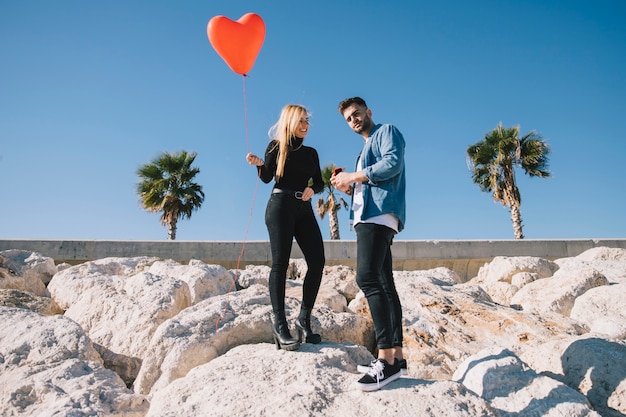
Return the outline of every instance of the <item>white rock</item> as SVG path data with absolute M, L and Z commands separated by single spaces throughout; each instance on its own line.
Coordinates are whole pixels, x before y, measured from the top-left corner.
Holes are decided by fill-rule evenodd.
M 555 322 L 543 320 L 537 316 L 494 304 L 480 286 L 467 283 L 450 286 L 436 286 L 428 276 L 428 271 L 416 272 L 412 277 L 408 274 L 396 282 L 403 309 L 405 354 L 409 360 L 409 375 L 420 378 L 433 379 L 449 379 L 459 364 L 469 356 L 489 347 L 495 346 L 506 347 L 516 352 L 553 336 L 555 332 L 578 334 L 586 330 L 576 322 L 561 317 Z
M 269 277 L 271 269 L 269 266 L 263 265 L 246 265 L 245 269 L 241 270 L 234 269 L 230 271 L 236 277 L 238 289 L 244 289 L 254 285 L 268 285 Z
M 481 284 L 480 286 L 489 296 L 494 303 L 505 306 L 511 306 L 511 300 L 515 294 L 519 291 L 519 286 L 510 284 L 506 282 L 497 281 Z M 513 278 L 517 277 L 521 274 L 515 274 Z
M 329 307 L 333 310 L 338 312 L 342 312 L 346 311 L 348 306 L 346 297 L 329 284 L 323 283 L 320 287 L 315 305 L 323 305 Z M 302 291 L 303 283 L 300 281 L 289 281 L 286 290 L 286 297 L 291 297 L 301 302 L 302 298 Z
M 295 259 L 290 259 L 289 265 L 287 271 L 287 279 L 294 280 L 303 280 L 308 270 L 308 267 L 305 260 L 301 258 Z
M 267 288 L 258 284 L 247 289 L 207 300 L 183 311 L 174 318 L 165 322 L 157 329 L 147 349 L 147 354 L 134 385 L 135 392 L 145 394 L 161 389 L 176 379 L 183 377 L 193 368 L 210 361 L 239 345 L 264 342 L 273 343 L 271 327 L 271 305 Z M 373 334 L 370 322 L 363 317 L 340 313 L 325 309 L 315 309 L 312 319 L 312 329 L 322 335 L 323 340 L 352 340 L 360 345 L 373 346 Z M 292 299 L 286 299 L 289 320 L 292 324 L 299 311 L 299 303 Z M 293 337 L 297 335 L 291 327 Z
M 183 280 L 167 275 L 168 269 L 163 270 L 164 276 L 155 275 L 149 272 L 151 265 L 158 262 L 152 258 L 109 258 L 109 259 L 91 262 L 67 269 L 56 274 L 49 285 L 50 291 L 55 300 L 61 300 L 66 309 L 65 315 L 79 323 L 107 359 L 107 366 L 118 371 L 127 383 L 132 382 L 139 371 L 138 365 L 146 354 L 146 349 L 152 335 L 160 324 L 191 305 L 191 296 L 188 284 Z
M 478 272 L 477 277 L 472 280 L 476 283 L 501 282 L 511 283 L 513 276 L 519 273 L 524 272 L 534 273 L 543 278 L 551 276 L 559 268 L 555 263 L 538 257 L 522 256 L 517 257 L 497 256 L 490 262 L 481 267 Z
M 0 289 L 0 306 L 9 307 L 23 308 L 46 315 L 62 314 L 63 312 L 53 299 L 47 297 L 37 296 L 30 292 L 11 289 Z
M 102 362 L 89 339 L 75 322 L 61 315 L 45 316 L 23 309 L 0 307 L 0 319 L 3 324 L 0 328 L 0 399 L 0 408 L 3 416 L 65 416 L 82 417 L 100 415 L 138 417 L 145 415 L 149 407 L 147 399 L 128 390 L 118 375 L 102 366 Z
M 304 344 L 298 351 L 292 352 L 277 350 L 271 344 L 247 345 L 239 346 L 210 362 L 195 368 L 184 377 L 176 380 L 165 388 L 156 392 L 152 398 L 152 405 L 147 417 L 193 415 L 242 416 L 457 416 L 497 416 L 487 402 L 472 394 L 456 383 L 445 381 L 436 383 L 412 379 L 400 379 L 381 391 L 368 393 L 357 390 L 353 384 L 362 376 L 356 373 L 356 365 L 368 359 L 369 353 L 360 346 L 348 344 L 322 343 L 318 345 Z
M 22 250 L 6 250 L 0 252 L 0 288 L 26 291 L 38 296 L 49 296 L 46 285 L 57 271 L 53 258 L 46 257 L 41 254 L 34 252 Z
M 473 392 L 489 401 L 492 407 L 500 411 L 502 415 L 539 416 L 569 416 L 573 417 L 592 416 L 601 417 L 591 407 L 584 395 L 555 379 L 539 375 L 525 364 L 509 350 L 494 347 L 482 351 L 468 358 L 453 375 L 453 380 L 460 382 Z
M 191 305 L 189 288 L 185 282 L 168 277 L 162 277 L 143 272 L 126 278 L 113 277 L 111 281 L 99 280 L 99 285 L 83 291 L 76 301 L 66 310 L 65 315 L 77 321 L 85 330 L 93 341 L 117 353 L 133 357 L 142 358 L 150 338 L 159 325 Z
M 161 261 L 153 263 L 146 272 L 162 277 L 169 277 L 186 282 L 190 291 L 192 304 L 214 296 L 225 294 L 231 291 L 236 291 L 236 285 L 235 276 L 229 271 L 223 267 L 218 265 L 210 265 L 198 260 L 191 260 L 188 265 L 182 265 L 173 261 Z
M 116 289 L 122 288 L 126 278 L 144 270 L 160 259 L 148 257 L 134 257 L 130 258 L 106 258 L 73 266 L 58 272 L 49 283 L 48 288 L 52 296 L 61 308 L 65 310 L 76 303 L 77 299 L 80 298 L 85 291 L 92 287 L 100 287 L 105 286 L 110 287 L 113 283 Z
M 537 257 L 524 256 L 518 257 L 497 256 L 490 262 L 481 267 L 476 277 L 468 281 L 469 284 L 476 284 L 481 286 L 489 295 L 494 302 L 506 306 L 510 306 L 512 298 L 523 286 L 540 278 L 550 277 L 558 269 L 558 265 L 553 262 Z
M 622 248 L 617 248 L 599 247 L 590 249 L 575 257 L 575 259 L 583 261 L 593 265 L 593 267 L 606 276 L 609 282 L 626 284 L 626 267 L 624 266 L 626 263 L 626 249 Z
M 325 267 L 322 282 L 322 286 L 330 286 L 336 290 L 345 297 L 348 303 L 353 300 L 360 291 L 360 290 L 356 282 L 356 273 L 352 268 L 338 265 L 340 266 L 333 266 Z
M 192 368 L 210 361 L 223 354 L 233 347 L 243 344 L 252 344 L 262 342 L 271 342 L 270 300 L 267 289 L 259 285 L 255 285 L 250 288 L 233 293 L 209 299 L 183 311 L 174 318 L 166 321 L 158 327 L 146 348 L 146 352 L 141 369 L 134 384 L 134 389 L 136 393 L 148 394 L 153 389 L 157 390 L 166 386 L 176 379 L 185 376 Z
M 622 248 L 596 247 L 588 250 L 576 256 L 577 259 L 584 260 L 596 264 L 599 262 L 607 261 L 611 261 L 626 262 L 626 249 Z
M 514 274 L 511 278 L 511 284 L 519 289 L 529 283 L 536 281 L 538 279 L 542 278 L 540 274 L 534 272 L 530 272 L 524 271 L 526 272 L 521 272 Z
M 557 312 L 568 317 L 576 299 L 590 289 L 610 283 L 605 276 L 595 269 L 586 265 L 582 262 L 573 260 L 566 262 L 561 261 L 559 262 L 560 268 L 552 277 L 540 279 L 530 283 L 521 288 L 511 299 L 511 305 L 519 305 L 527 312 Z
M 570 313 L 570 317 L 579 321 L 587 325 L 592 333 L 603 334 L 609 339 L 626 339 L 626 284 L 613 284 L 590 289 L 581 296 L 577 298 Z
M 408 361 L 408 376 L 375 393 L 355 391 L 356 364 L 368 363 L 376 352 L 373 328 L 366 299 L 356 286 L 354 269 L 340 266 L 326 267 L 312 317 L 312 329 L 323 336 L 320 345 L 303 344 L 295 353 L 275 349 L 272 340 L 267 282 L 269 267 L 247 267 L 241 275 L 195 260 L 186 265 L 155 258 L 110 258 L 59 269 L 49 284 L 51 299 L 33 295 L 31 283 L 18 293 L 13 290 L 0 291 L 0 302 L 21 308 L 1 307 L 5 329 L 0 331 L 0 391 L 24 379 L 15 392 L 1 391 L 0 407 L 5 415 L 144 415 L 147 411 L 146 398 L 124 388 L 134 381 L 137 392 L 149 392 L 153 400 L 150 415 L 235 415 L 242 410 L 245 415 L 306 415 L 313 417 L 332 415 L 387 416 L 494 415 L 594 415 L 563 383 L 585 396 L 602 416 L 626 416 L 625 340 L 610 339 L 621 335 L 623 281 L 626 269 L 623 252 L 599 248 L 572 258 L 563 258 L 548 264 L 550 270 L 560 268 L 548 277 L 541 259 L 517 259 L 497 260 L 504 268 L 485 266 L 483 278 L 464 283 L 447 267 L 423 271 L 393 271 L 403 308 L 404 353 Z M 472 385 L 483 398 L 451 379 L 456 370 L 471 362 L 470 356 L 483 352 L 498 352 L 510 351 L 504 363 L 481 359 Z M 286 310 L 291 328 L 300 308 L 303 264 L 294 261 L 292 271 L 296 280 L 287 280 Z M 47 317 L 27 311 L 31 309 L 51 314 L 55 302 L 67 315 Z M 44 405 L 24 412 L 19 407 L 34 398 Z M 518 297 L 524 302 L 522 311 L 503 306 Z M 26 351 L 35 359 L 34 369 L 17 354 Z M 59 344 L 59 331 L 73 336 Z M 77 376 L 72 373 L 87 366 L 90 370 Z M 12 395 L 20 401 L 1 403 Z M 0 275 L 13 273 L 0 267 Z
M 626 347 L 626 341 L 607 340 L 592 334 L 581 336 L 560 336 L 547 341 L 531 350 L 525 351 L 522 357 L 536 372 L 552 376 L 585 395 L 596 410 L 603 416 L 618 416 L 626 414 Z

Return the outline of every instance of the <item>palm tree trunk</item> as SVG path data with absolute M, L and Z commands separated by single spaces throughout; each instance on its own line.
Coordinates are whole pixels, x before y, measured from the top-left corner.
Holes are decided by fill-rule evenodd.
M 511 217 L 514 231 L 515 239 L 525 239 L 522 231 L 522 224 L 520 206 L 518 203 L 514 202 L 511 205 Z
M 168 230 L 168 239 L 171 240 L 175 240 L 176 238 L 177 226 L 177 222 L 175 218 L 170 224 L 170 226 Z
M 510 160 L 505 165 L 503 171 L 504 183 L 505 181 L 504 190 L 504 199 L 505 203 L 510 209 L 511 216 L 514 233 L 516 239 L 523 239 L 521 213 L 520 211 L 521 201 L 518 189 L 515 182 L 515 177 L 512 164 Z
M 331 240 L 338 240 L 340 239 L 340 235 L 338 223 L 338 219 L 336 205 L 331 211 L 329 218 L 330 232 L 330 236 Z

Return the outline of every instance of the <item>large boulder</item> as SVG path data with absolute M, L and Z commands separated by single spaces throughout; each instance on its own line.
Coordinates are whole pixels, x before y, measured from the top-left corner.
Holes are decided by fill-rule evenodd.
M 12 249 L 10 250 L 0 251 L 0 288 L 5 289 L 14 289 L 29 292 L 38 296 L 49 296 L 46 285 L 57 271 L 53 258 L 46 257 L 41 254 L 29 251 Z
M 46 316 L 24 309 L 0 307 L 0 320 L 3 324 L 0 329 L 0 406 L 3 416 L 71 416 L 76 417 L 105 416 L 142 417 L 147 411 L 150 405 L 145 397 L 136 395 L 129 390 L 119 376 L 102 365 L 102 361 L 89 339 L 77 323 L 61 315 Z
M 626 283 L 622 284 L 616 284 L 597 287 L 589 290 L 576 299 L 573 307 L 570 312 L 570 317 L 586 325 L 592 333 L 602 334 L 609 339 L 626 339 Z
M 173 317 L 200 299 L 226 292 L 233 280 L 229 272 L 220 267 L 209 267 L 203 264 L 194 263 L 187 267 L 171 261 L 162 261 L 156 258 L 137 257 L 133 258 L 108 258 L 71 267 L 57 273 L 48 286 L 54 299 L 66 309 L 65 314 L 80 324 L 92 340 L 105 360 L 107 366 L 122 375 L 126 384 L 130 386 L 138 374 L 152 336 L 160 324 Z
M 365 394 L 353 385 L 361 377 L 356 371 L 356 365 L 369 360 L 369 352 L 359 345 L 324 342 L 318 345 L 305 344 L 296 352 L 278 350 L 271 344 L 244 345 L 234 348 L 212 361 L 194 368 L 184 378 L 180 378 L 153 394 L 151 408 L 146 417 L 203 415 L 230 416 L 415 416 L 495 417 L 499 415 L 487 402 L 457 383 L 449 381 L 436 382 L 407 378 L 394 382 L 393 388 Z
M 116 353 L 140 358 L 144 356 L 147 344 L 155 330 L 159 325 L 191 305 L 191 295 L 187 282 L 168 275 L 157 275 L 149 272 L 149 268 L 139 271 L 133 268 L 126 275 L 122 275 L 126 270 L 116 268 L 123 263 L 115 259 L 109 264 L 104 265 L 99 274 L 86 264 L 64 270 L 55 275 L 49 286 L 53 298 L 63 304 L 66 309 L 65 315 L 80 324 L 93 341 Z M 83 269 L 89 269 L 89 275 L 81 276 Z
M 619 283 L 626 284 L 626 269 L 624 265 L 626 262 L 626 248 L 619 248 L 597 247 L 588 250 L 575 257 L 576 260 L 585 262 L 599 271 L 606 276 L 610 283 Z
M 530 368 L 509 350 L 496 347 L 487 349 L 469 357 L 455 372 L 453 380 L 460 382 L 470 390 L 490 402 L 491 406 L 506 415 L 559 417 L 563 416 L 574 417 L 601 417 L 592 408 L 586 397 L 579 392 L 565 384 L 553 378 L 538 374 Z
M 271 325 L 271 306 L 268 289 L 260 285 L 254 285 L 246 289 L 212 298 L 186 309 L 176 316 L 160 325 L 151 339 L 140 371 L 134 384 L 135 393 L 148 394 L 165 387 L 177 379 L 183 377 L 195 367 L 211 361 L 237 346 L 261 343 L 273 343 Z M 373 334 L 370 321 L 364 317 L 352 314 L 338 312 L 323 306 L 314 310 L 312 322 L 313 329 L 321 334 L 324 340 L 343 341 L 347 340 L 362 346 L 373 346 Z M 286 298 L 286 310 L 291 324 L 299 312 L 300 299 Z
M 559 267 L 553 262 L 538 257 L 522 256 L 518 257 L 496 256 L 491 262 L 487 263 L 479 269 L 477 276 L 469 281 L 469 283 L 479 285 L 487 292 L 493 301 L 501 305 L 509 306 L 512 298 L 518 290 L 527 284 L 542 278 L 546 278 L 552 276 Z
M 541 345 L 532 350 L 525 351 L 521 357 L 535 372 L 551 376 L 561 381 L 586 396 L 595 409 L 604 417 L 621 417 L 626 414 L 626 344 L 625 340 L 610 340 L 594 334 L 587 334 L 581 336 L 559 335 L 547 340 Z
M 63 314 L 62 310 L 53 299 L 43 296 L 37 296 L 30 292 L 11 289 L 0 289 L 0 306 L 22 308 L 37 312 L 46 315 Z
M 471 283 L 455 284 L 449 273 L 445 273 L 445 269 L 424 271 L 406 271 L 396 273 L 396 284 L 403 308 L 405 354 L 409 360 L 409 375 L 426 379 L 450 379 L 456 369 L 469 356 L 475 354 L 484 349 L 496 346 L 508 348 L 517 353 L 532 347 L 557 333 L 580 334 L 587 330 L 577 322 L 556 314 L 547 314 L 542 317 L 495 304 L 481 287 Z M 365 303 L 360 310 L 365 310 Z
M 148 269 L 147 272 L 156 276 L 169 277 L 186 282 L 190 292 L 191 300 L 192 305 L 211 297 L 227 293 L 236 290 L 236 282 L 235 277 L 230 271 L 219 265 L 210 265 L 198 260 L 191 260 L 187 266 L 173 261 L 161 261 L 153 263 Z
M 520 289 L 511 299 L 511 305 L 518 306 L 529 312 L 546 313 L 554 312 L 568 316 L 577 298 L 590 289 L 609 284 L 607 278 L 595 268 L 579 261 L 570 259 L 559 263 L 560 268 L 550 277 L 531 282 Z

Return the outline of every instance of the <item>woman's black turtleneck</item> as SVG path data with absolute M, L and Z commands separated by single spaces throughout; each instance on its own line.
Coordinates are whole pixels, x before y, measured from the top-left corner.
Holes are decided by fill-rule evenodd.
M 296 138 L 294 137 L 287 156 L 282 177 L 276 181 L 275 188 L 278 188 L 295 191 L 303 191 L 308 185 L 310 179 L 312 179 L 312 183 L 311 187 L 315 193 L 321 192 L 324 187 L 321 175 L 318 153 L 314 148 L 303 145 L 303 138 Z M 265 154 L 264 165 L 258 168 L 260 178 L 264 183 L 268 183 L 275 178 L 279 148 L 277 140 L 272 140 L 268 145 Z

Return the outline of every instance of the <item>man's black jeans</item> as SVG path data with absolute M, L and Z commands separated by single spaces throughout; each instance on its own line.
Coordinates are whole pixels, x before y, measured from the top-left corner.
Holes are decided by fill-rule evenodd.
M 394 284 L 391 248 L 393 238 L 395 234 L 394 230 L 386 226 L 370 223 L 359 223 L 354 227 L 357 234 L 357 272 L 356 279 L 357 283 L 367 298 L 375 330 L 377 345 L 379 349 L 386 349 L 402 346 L 402 313 L 400 300 Z

